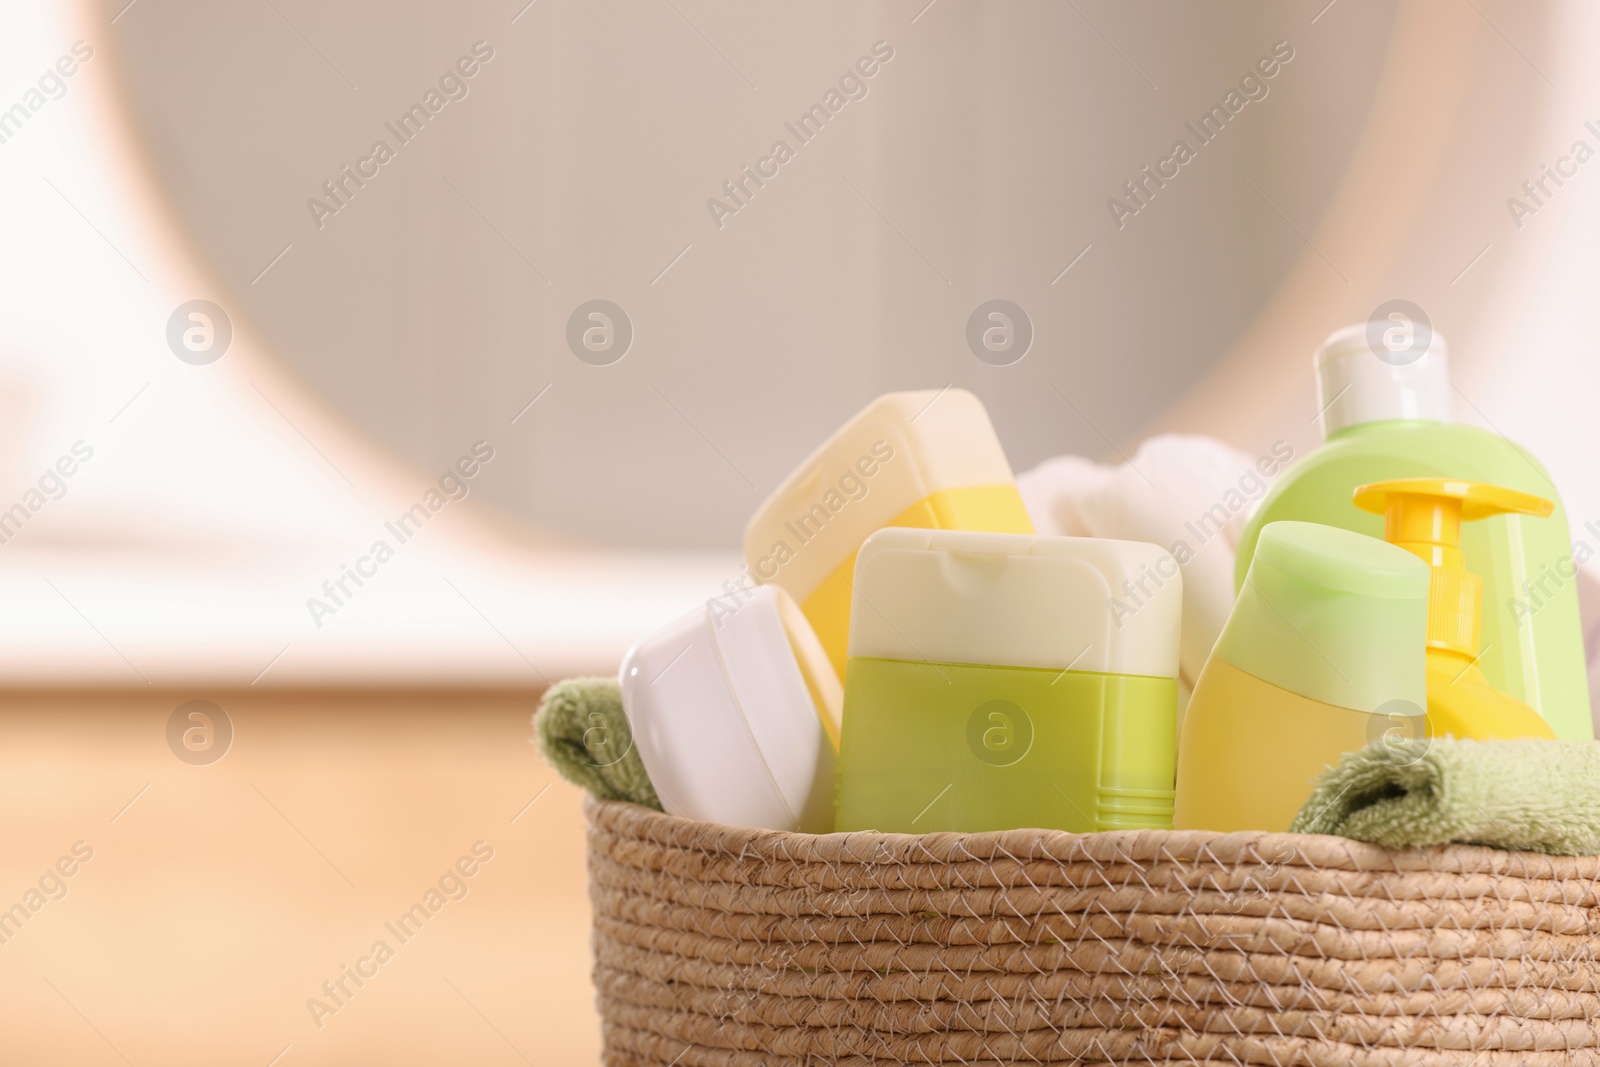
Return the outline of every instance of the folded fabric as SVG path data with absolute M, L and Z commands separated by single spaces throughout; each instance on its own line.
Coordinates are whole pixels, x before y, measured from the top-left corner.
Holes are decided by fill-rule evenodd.
M 1542 740 L 1470 741 L 1445 737 L 1391 741 L 1381 739 L 1346 757 L 1322 776 L 1290 828 L 1291 832 L 1338 835 L 1393 848 L 1461 843 L 1563 855 L 1600 855 L 1600 742 Z
M 629 724 L 623 709 L 619 684 L 613 677 L 595 677 L 566 680 L 550 687 L 533 719 L 539 749 L 560 774 L 600 799 L 629 801 L 661 811 L 661 804 L 634 745 Z
M 1042 534 L 1118 538 L 1153 542 L 1173 552 L 1183 576 L 1182 624 L 1180 634 L 1180 715 L 1195 681 L 1234 603 L 1234 556 L 1250 503 L 1266 494 L 1268 484 L 1256 459 L 1213 439 L 1185 435 L 1162 435 L 1145 440 L 1131 459 L 1118 466 L 1104 466 L 1079 457 L 1057 457 L 1017 476 L 1017 484 L 1037 531 Z M 1274 473 L 1281 465 L 1277 457 L 1267 456 Z

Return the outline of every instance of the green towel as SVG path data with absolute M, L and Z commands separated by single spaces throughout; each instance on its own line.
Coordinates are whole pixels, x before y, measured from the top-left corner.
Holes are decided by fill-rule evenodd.
M 570 679 L 550 687 L 533 719 L 540 751 L 564 778 L 582 787 L 600 799 L 629 801 L 661 811 L 661 804 L 634 745 L 629 725 L 622 707 L 619 684 L 613 676 Z
M 1388 741 L 1381 739 L 1346 757 L 1319 778 L 1315 790 L 1294 821 L 1290 832 L 1338 835 L 1394 848 L 1461 843 L 1563 855 L 1600 855 L 1600 742 L 1541 740 L 1474 741 L 1446 738 Z

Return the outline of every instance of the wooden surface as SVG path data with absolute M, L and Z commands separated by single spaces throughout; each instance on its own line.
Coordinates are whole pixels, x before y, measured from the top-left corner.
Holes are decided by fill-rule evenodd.
M 555 777 L 530 743 L 534 693 L 145 692 L 134 693 L 14 693 L 0 697 L 0 957 L 0 1059 L 12 1064 L 143 1065 L 555 1064 L 597 1063 L 598 1035 L 589 979 L 588 919 L 579 792 Z M 225 709 L 236 731 L 226 756 L 208 766 L 185 763 L 168 747 L 167 725 L 174 708 L 199 696 Z M 368 977 L 337 1004 L 321 987 L 365 958 Z M 403 943 L 389 927 L 414 904 L 443 903 Z M 426 895 L 462 856 L 473 876 L 452 881 L 431 902 Z M 6 925 L 5 909 L 31 903 L 38 909 Z M 474 867 L 470 857 L 477 842 L 494 857 Z M 380 964 L 370 953 L 381 939 L 393 956 Z M 310 997 L 338 1010 L 313 1019 Z M 47 876 L 63 856 L 71 877 Z M 74 865 L 74 845 L 93 859 Z

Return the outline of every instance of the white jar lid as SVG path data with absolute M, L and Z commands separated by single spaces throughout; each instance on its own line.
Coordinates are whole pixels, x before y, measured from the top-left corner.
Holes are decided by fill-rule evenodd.
M 1334 332 L 1325 340 L 1314 357 L 1318 390 L 1318 405 L 1325 438 L 1351 425 L 1387 420 L 1451 421 L 1451 388 L 1448 369 L 1448 347 L 1443 336 L 1424 325 L 1374 322 L 1354 324 Z
M 623 703 L 637 749 L 665 810 L 671 814 L 739 826 L 823 833 L 832 829 L 835 760 L 843 689 L 814 633 L 797 606 L 780 587 L 769 585 L 710 601 L 636 644 L 625 657 L 620 676 Z

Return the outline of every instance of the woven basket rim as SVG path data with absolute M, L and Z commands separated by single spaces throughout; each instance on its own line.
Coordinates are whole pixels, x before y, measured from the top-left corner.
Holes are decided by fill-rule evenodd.
M 805 1067 L 812 1064 L 1137 1063 L 1247 1067 L 1419 1067 L 1538 1067 L 1599 1062 L 1600 857 L 1564 857 L 1464 845 L 1397 850 L 1328 836 L 1143 830 L 1083 834 L 1033 829 L 977 834 L 798 833 L 734 827 L 682 818 L 626 803 L 587 800 L 595 982 L 609 1064 L 619 1067 Z
M 767 858 L 794 863 L 865 864 L 950 863 L 997 860 L 1143 864 L 1160 861 L 1233 866 L 1243 863 L 1363 872 L 1484 874 L 1525 879 L 1600 879 L 1600 856 L 1561 856 L 1472 845 L 1450 845 L 1394 849 L 1335 836 L 1250 831 L 1229 833 L 1191 830 L 1126 830 L 1080 833 L 1048 829 L 1020 829 L 975 833 L 940 832 L 921 835 L 856 831 L 818 835 L 789 831 L 736 827 L 668 814 L 628 802 L 584 797 L 584 811 L 589 823 L 615 833 L 674 849 L 744 858 Z

